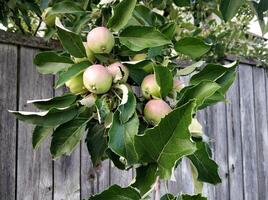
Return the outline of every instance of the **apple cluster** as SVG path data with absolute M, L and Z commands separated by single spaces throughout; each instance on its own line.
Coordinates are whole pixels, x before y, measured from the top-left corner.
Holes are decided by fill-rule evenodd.
M 129 71 L 127 67 L 123 65 L 119 60 L 107 66 L 96 63 L 90 66 L 82 73 L 74 77 L 65 83 L 72 93 L 79 94 L 84 94 L 89 92 L 94 95 L 88 95 L 87 98 L 90 104 L 94 104 L 94 100 L 93 96 L 104 94 L 108 92 L 112 88 L 113 84 L 126 84 L 129 76 Z M 141 92 L 144 98 L 147 102 L 144 108 L 144 117 L 147 122 L 152 125 L 157 125 L 161 120 L 165 116 L 172 111 L 171 106 L 162 99 L 159 87 L 156 80 L 155 74 L 148 74 L 143 80 L 141 86 Z M 113 34 L 105 27 L 97 27 L 90 31 L 87 36 L 87 42 L 83 43 L 86 50 L 87 58 L 74 58 L 74 62 L 78 63 L 85 60 L 90 60 L 93 64 L 95 60 L 94 54 L 110 54 L 115 44 L 115 40 Z M 174 80 L 173 85 L 173 92 L 179 92 L 185 85 L 179 80 Z M 146 59 L 146 54 L 136 54 L 132 59 L 132 61 L 140 61 Z

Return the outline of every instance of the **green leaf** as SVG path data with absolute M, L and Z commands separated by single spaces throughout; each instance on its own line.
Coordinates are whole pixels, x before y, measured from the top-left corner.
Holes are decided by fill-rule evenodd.
M 60 157 L 58 156 L 66 155 L 70 155 L 78 144 L 79 144 L 81 140 L 86 129 L 87 122 L 90 120 L 86 118 L 76 118 L 57 127 L 52 136 L 52 140 L 51 144 L 50 151 L 54 159 Z
M 257 3 L 256 1 L 247 2 L 251 5 L 251 7 L 256 14 L 259 22 L 260 28 L 261 26 L 262 33 L 263 35 L 268 32 L 268 22 L 265 21 L 265 13 L 268 9 L 268 5 L 266 0 L 261 0 Z
M 67 107 L 71 105 L 76 101 L 77 98 L 78 97 L 72 94 L 64 94 L 64 95 L 48 99 L 34 100 L 27 101 L 27 103 L 31 103 L 38 108 L 42 110 L 48 110 L 52 108 L 63 108 Z
M 192 154 L 196 149 L 195 144 L 191 141 L 189 132 L 188 128 L 191 122 L 192 118 L 193 110 L 196 105 L 195 101 L 190 101 L 190 102 L 174 110 L 164 118 L 163 118 L 158 125 L 151 129 L 147 129 L 143 135 L 135 135 L 135 146 L 139 156 L 140 162 L 145 163 L 157 163 L 158 167 L 158 172 L 161 179 L 167 179 L 171 176 L 172 170 L 177 160 L 181 158 L 186 155 Z
M 192 178 L 194 186 L 194 194 L 198 194 L 201 193 L 202 195 L 203 188 L 203 184 L 204 186 L 203 182 L 199 181 L 198 178 L 198 173 L 196 167 L 191 163 L 193 162 L 190 162 L 190 166 L 192 174 Z
M 182 76 L 186 76 L 190 74 L 196 70 L 197 69 L 201 67 L 205 64 L 205 61 L 199 61 L 195 63 L 193 63 L 193 64 L 182 69 L 177 72 L 177 75 Z
M 205 80 L 215 81 L 225 74 L 226 72 L 231 71 L 233 72 L 238 63 L 236 62 L 235 62 L 230 65 L 226 66 L 225 66 L 217 64 L 209 64 L 204 67 L 200 72 L 192 76 L 190 80 L 190 84 L 197 84 Z
M 195 195 L 182 194 L 182 195 L 177 198 L 177 200 L 207 200 L 207 198 L 206 197 L 202 197 L 202 195 L 201 194 Z
M 171 22 L 169 23 L 167 23 L 160 27 L 161 32 L 169 39 L 172 39 L 176 30 L 177 25 L 175 24 L 177 23 Z
M 206 53 L 211 49 L 211 45 L 207 44 L 205 41 L 198 38 L 190 37 L 185 37 L 175 43 L 175 49 L 176 51 L 189 56 L 193 59 L 195 59 L 200 57 Z
M 53 130 L 53 127 L 48 127 L 36 126 L 34 129 L 32 139 L 32 144 L 34 149 L 37 149 L 39 146 L 44 140 L 46 138 L 51 134 L 52 134 Z
M 203 81 L 196 85 L 188 86 L 182 89 L 179 94 L 177 106 L 181 106 L 185 104 L 190 100 L 192 99 L 196 99 L 196 108 L 203 105 L 204 101 L 215 93 L 220 87 L 217 83 L 210 81 Z
M 131 186 L 135 187 L 135 188 L 139 189 L 141 195 L 144 196 L 145 196 L 152 190 L 157 178 L 157 164 L 153 163 L 145 166 L 141 166 L 137 168 L 136 169 L 136 174 L 135 181 Z
M 87 57 L 84 45 L 83 44 L 80 35 L 74 33 L 64 28 L 58 18 L 56 18 L 57 32 L 59 38 L 64 49 L 68 52 L 73 56 L 77 58 L 82 58 Z
M 125 162 L 124 164 L 120 159 L 120 156 L 115 153 L 109 148 L 107 148 L 105 152 L 108 157 L 118 169 L 125 170 L 126 168 Z
M 175 200 L 175 198 L 173 194 L 168 194 L 170 193 L 163 195 L 160 200 Z
M 76 76 L 80 74 L 82 72 L 88 67 L 92 64 L 88 61 L 84 61 L 76 64 L 73 64 L 72 66 L 67 69 L 67 71 L 60 73 L 59 77 L 56 84 L 56 88 L 58 88 L 63 85 L 64 85 L 64 83 L 71 79 L 71 78 Z
M 95 102 L 95 105 L 97 109 L 98 119 L 99 123 L 103 123 L 108 115 L 109 115 L 111 111 L 110 112 L 110 107 L 109 103 L 110 101 L 108 97 L 109 96 L 104 95 L 102 96 L 97 98 Z
M 175 4 L 176 5 L 180 7 L 189 6 L 191 6 L 193 1 L 191 0 L 173 0 Z
M 111 128 L 109 130 L 109 140 L 108 144 L 109 148 L 117 154 L 123 157 L 127 160 L 128 164 L 131 164 L 137 161 L 137 156 L 138 156 L 135 149 L 134 138 L 135 136 L 138 132 L 139 124 L 139 120 L 137 114 L 134 115 L 129 121 L 125 123 L 121 123 L 120 120 L 119 115 L 121 114 L 117 110 L 114 114 Z
M 137 0 L 123 0 L 115 6 L 113 10 L 113 16 L 109 19 L 108 23 L 108 27 L 117 32 L 125 26 L 128 22 L 132 15 L 132 13 L 135 7 Z
M 140 24 L 138 25 L 149 26 L 159 26 L 163 24 L 165 20 L 164 17 L 153 11 L 149 8 L 143 5 L 139 4 L 135 7 L 133 14 L 133 18 Z
M 218 168 L 219 168 L 216 162 L 211 159 L 210 154 L 210 150 L 208 144 L 204 143 L 206 142 L 199 141 L 197 143 L 196 141 L 197 150 L 193 155 L 189 155 L 187 156 L 191 161 L 196 168 L 198 173 L 198 180 L 204 182 L 215 184 L 221 183 L 221 179 L 218 173 Z
M 219 183 L 221 183 L 221 179 L 218 173 L 219 166 L 218 166 L 216 162 L 212 160 L 208 152 L 210 152 L 209 146 L 205 142 L 199 141 L 197 143 L 196 141 L 197 150 L 193 155 L 189 155 L 188 157 L 191 161 L 197 170 L 198 174 L 198 180 L 203 182 L 210 183 L 215 185 Z
M 128 98 L 126 103 L 122 104 L 118 107 L 118 111 L 120 112 L 120 116 L 119 116 L 121 123 L 125 123 L 132 117 L 135 112 L 136 108 L 136 98 L 132 92 L 130 91 L 128 91 L 127 96 Z
M 75 105 L 65 109 L 61 109 L 53 108 L 48 111 L 40 112 L 17 111 L 8 111 L 14 114 L 19 120 L 29 123 L 34 124 L 41 126 L 51 126 L 53 127 L 71 120 L 72 119 L 78 114 L 78 107 Z
M 138 26 L 129 26 L 122 31 L 119 38 L 121 44 L 125 45 L 126 46 L 133 51 L 138 51 L 142 50 L 146 48 L 150 48 L 164 45 L 169 44 L 172 42 L 166 38 L 163 34 L 159 32 L 156 28 L 152 27 Z
M 167 96 L 172 89 L 173 85 L 173 78 L 172 74 L 167 67 L 157 66 L 155 66 L 154 69 L 156 79 L 157 83 L 160 88 L 160 92 L 162 97 L 163 97 Z
M 48 15 L 62 14 L 66 14 L 81 13 L 85 12 L 79 4 L 73 1 L 67 0 L 63 1 L 60 1 L 54 4 L 52 8 L 48 13 Z
M 127 63 L 126 66 L 128 67 L 129 71 L 129 75 L 133 81 L 137 83 L 139 85 L 141 84 L 145 76 L 149 73 L 153 72 L 154 64 L 153 62 L 148 60 L 146 60 L 133 64 Z
M 88 199 L 91 200 L 140 200 L 141 198 L 140 194 L 134 189 L 135 188 L 129 187 L 123 188 L 117 185 L 112 185 L 111 187 L 99 194 L 93 196 Z
M 55 74 L 60 71 L 64 70 L 71 66 L 73 63 L 73 62 L 70 58 L 65 56 L 59 55 L 55 52 L 51 51 L 47 52 L 42 52 L 37 54 L 34 59 L 34 64 L 37 65 L 37 71 L 43 74 Z
M 94 167 L 95 166 L 96 166 L 101 162 L 106 149 L 107 149 L 107 136 L 105 133 L 105 128 L 104 126 L 97 123 L 93 123 L 95 124 L 91 126 L 93 127 L 89 127 L 89 128 L 86 140 L 88 150 L 90 155 L 91 155 L 91 159 Z
M 200 107 L 198 109 L 200 110 L 205 108 L 205 107 L 213 105 L 219 102 L 226 101 L 225 96 L 221 93 L 219 91 L 220 89 L 217 91 L 212 95 L 206 99 L 204 101 Z
M 245 0 L 221 0 L 220 6 L 220 10 L 224 20 L 227 21 L 233 18 L 237 12 L 240 7 L 245 3 Z

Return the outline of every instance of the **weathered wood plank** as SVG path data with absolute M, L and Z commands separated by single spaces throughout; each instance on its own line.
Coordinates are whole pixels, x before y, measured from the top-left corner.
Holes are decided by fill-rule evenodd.
M 19 122 L 18 127 L 18 149 L 17 182 L 17 199 L 20 200 L 40 200 L 38 199 L 47 200 L 52 200 L 52 161 L 49 152 L 49 140 L 43 143 L 38 150 L 34 151 L 32 147 L 32 126 L 23 122 Z M 33 64 L 33 56 L 38 51 L 31 49 L 22 47 L 20 50 L 20 64 L 19 95 L 19 110 L 34 110 L 33 106 L 25 103 L 28 99 L 45 98 L 51 97 L 53 94 L 53 90 L 52 86 L 53 80 L 53 76 L 43 76 L 37 73 L 36 68 Z
M 81 199 L 85 199 L 92 195 L 92 194 L 97 193 L 97 175 L 93 166 L 91 160 L 89 153 L 87 149 L 86 143 L 83 141 L 85 141 L 84 139 L 81 143 Z
M 129 185 L 132 179 L 132 170 L 124 171 L 126 170 L 120 170 L 116 168 L 113 164 L 114 163 L 111 163 L 111 167 L 110 172 L 111 181 L 110 183 L 111 185 L 116 184 L 120 185 L 125 187 Z
M 268 134 L 267 119 L 268 121 L 267 114 L 267 97 L 266 90 L 265 85 L 266 87 L 265 79 L 267 76 L 265 73 L 264 69 L 253 68 L 254 93 L 254 98 L 255 120 L 255 132 L 257 144 L 257 148 L 258 180 L 258 189 L 259 199 L 268 199 L 268 158 L 267 154 L 268 150 Z
M 254 133 L 255 131 L 255 125 L 254 120 L 255 116 L 253 90 L 252 67 L 245 65 L 240 65 L 239 72 L 240 101 L 241 123 L 242 142 L 243 156 L 244 190 L 245 195 L 244 198 L 246 200 L 259 200 L 258 189 L 258 177 L 257 173 L 258 165 L 257 167 L 256 138 Z
M 54 200 L 80 200 L 80 145 L 78 145 L 74 151 L 70 156 L 64 156 L 54 161 Z M 65 87 L 55 91 L 55 95 L 58 96 L 64 93 L 66 91 Z
M 16 119 L 9 113 L 8 113 L 7 109 L 13 110 L 17 110 L 17 59 L 18 55 L 16 46 L 0 44 L 0 89 L 1 93 L 0 98 L 0 148 L 0 188 L 0 195 L 1 199 L 10 200 L 15 200 L 15 193 L 16 181 L 15 177 L 16 169 L 16 140 L 17 126 Z
M 226 111 L 227 128 L 228 136 L 228 157 L 229 173 L 230 195 L 230 199 L 244 200 L 243 191 L 243 175 L 242 148 L 241 143 L 242 143 L 241 139 L 240 120 L 240 114 L 239 91 L 238 76 L 233 85 L 230 89 L 226 95 L 227 101 L 230 101 L 226 105 L 227 110 Z

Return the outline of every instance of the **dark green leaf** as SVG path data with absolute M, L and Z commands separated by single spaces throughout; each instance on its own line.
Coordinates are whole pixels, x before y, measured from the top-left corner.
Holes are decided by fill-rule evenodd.
M 209 64 L 204 67 L 200 72 L 192 76 L 190 80 L 190 84 L 197 84 L 205 80 L 215 81 L 217 80 L 227 72 L 229 71 L 233 72 L 236 66 L 237 66 L 237 62 L 235 62 L 230 65 L 226 66 L 225 66 L 217 64 Z
M 38 108 L 42 110 L 48 110 L 52 108 L 64 108 L 69 106 L 73 104 L 77 98 L 78 97 L 72 94 L 64 94 L 64 95 L 48 99 L 36 100 L 27 101 L 27 103 L 32 103 Z
M 118 111 L 114 113 L 112 124 L 108 134 L 109 136 L 109 140 L 108 144 L 109 148 L 117 154 L 123 157 L 127 160 L 128 164 L 131 164 L 137 161 L 137 156 L 138 156 L 135 149 L 134 138 L 135 136 L 138 132 L 139 124 L 139 120 L 137 114 L 134 115 L 129 121 L 125 123 L 121 123 L 120 120 L 119 115 L 120 115 L 119 111 Z
M 60 73 L 59 77 L 56 84 L 56 88 L 60 87 L 61 86 L 66 82 L 71 79 L 71 78 L 76 76 L 78 75 L 88 67 L 92 64 L 88 61 L 84 61 L 76 64 L 74 64 L 67 69 L 67 71 Z
M 112 185 L 111 187 L 99 194 L 93 196 L 88 199 L 91 200 L 140 200 L 141 198 L 140 194 L 134 189 L 135 188 L 129 187 L 123 188 L 117 185 Z
M 136 98 L 132 92 L 130 91 L 128 91 L 128 99 L 126 103 L 122 104 L 118 107 L 118 111 L 120 112 L 120 116 L 119 116 L 121 123 L 125 123 L 132 117 L 135 112 L 136 108 Z
M 52 136 L 52 140 L 51 144 L 50 151 L 54 159 L 55 158 L 56 158 L 63 155 L 70 155 L 78 144 L 79 144 L 85 132 L 87 123 L 90 120 L 87 118 L 76 118 L 57 127 Z
M 64 28 L 61 24 L 58 18 L 56 20 L 57 30 L 58 36 L 64 49 L 68 52 L 73 56 L 77 58 L 80 58 L 87 57 L 84 45 L 83 44 L 80 35 L 74 33 Z
M 126 46 L 130 49 L 134 51 L 138 51 L 142 50 L 146 48 L 150 48 L 158 46 L 166 45 L 172 43 L 166 37 L 155 28 L 154 27 L 136 26 L 129 26 L 122 31 L 119 38 L 121 43 L 122 44 Z
M 175 49 L 176 51 L 189 56 L 193 59 L 199 58 L 200 57 L 206 53 L 211 49 L 211 45 L 207 44 L 205 41 L 198 38 L 190 37 L 185 37 L 178 41 L 175 45 Z
M 187 156 L 191 161 L 196 168 L 198 172 L 198 180 L 204 182 L 215 184 L 221 183 L 221 179 L 218 173 L 218 168 L 219 168 L 216 162 L 212 160 L 208 152 L 209 146 L 205 142 L 199 141 L 197 143 L 196 141 L 197 151 L 192 155 Z
M 245 0 L 221 0 L 220 6 L 220 10 L 224 20 L 227 21 L 233 18 L 237 12 L 240 7 L 245 3 Z
M 162 26 L 160 28 L 161 31 L 167 38 L 172 39 L 173 37 L 177 26 L 176 23 L 172 22 L 165 24 Z
M 74 106 L 72 106 L 65 109 L 61 109 L 53 108 L 48 111 L 41 112 L 37 112 L 17 111 L 8 111 L 14 114 L 19 120 L 29 123 L 34 124 L 41 126 L 51 126 L 53 127 L 71 120 L 72 119 L 78 114 L 78 109 L 76 105 Z
M 166 195 L 162 196 L 160 200 L 175 200 L 175 198 L 173 194 L 164 194 Z
M 108 157 L 118 169 L 125 170 L 126 166 L 120 159 L 120 156 L 113 152 L 111 149 L 107 148 L 105 152 Z
M 103 123 L 108 115 L 110 114 L 110 108 L 109 101 L 110 101 L 108 97 L 105 95 L 102 96 L 97 98 L 95 102 L 95 103 L 97 110 L 99 123 Z
M 177 198 L 177 200 L 207 200 L 207 198 L 206 197 L 202 197 L 202 195 L 201 194 L 195 195 L 182 194 L 182 195 Z
M 180 7 L 188 6 L 192 6 L 191 5 L 193 1 L 191 0 L 173 0 L 175 4 L 176 5 Z
M 196 149 L 195 144 L 191 141 L 189 132 L 188 128 L 191 122 L 192 118 L 193 110 L 196 105 L 195 101 L 190 101 L 190 102 L 174 110 L 164 118 L 160 122 L 158 125 L 153 128 L 146 130 L 144 134 L 135 136 L 135 146 L 139 156 L 140 156 L 140 162 L 147 163 L 157 163 L 159 176 L 162 179 L 167 179 L 171 176 L 172 170 L 177 160 L 186 155 L 192 154 Z
M 51 134 L 52 134 L 53 130 L 53 127 L 48 127 L 36 126 L 34 129 L 32 139 L 32 144 L 34 149 L 37 149 L 39 146 L 44 140 L 46 138 Z
M 169 93 L 171 90 L 173 86 L 173 78 L 172 74 L 167 67 L 157 66 L 155 66 L 154 69 L 156 79 L 157 83 L 160 88 L 160 92 L 162 97 L 166 97 Z
M 79 4 L 73 1 L 67 0 L 63 0 L 65 1 L 60 1 L 54 4 L 52 8 L 48 13 L 50 15 L 60 14 L 64 14 L 71 13 L 69 14 L 76 13 L 81 13 L 85 12 Z
M 134 187 L 138 189 L 139 189 L 141 195 L 144 196 L 152 189 L 154 184 L 155 184 L 157 177 L 157 164 L 156 164 L 152 163 L 154 164 L 149 164 L 145 166 L 141 166 L 137 168 L 136 169 L 136 173 L 135 182 L 131 185 Z
M 108 22 L 108 27 L 117 32 L 118 31 L 126 25 L 131 17 L 136 4 L 136 0 L 123 0 L 115 6 L 113 10 L 113 15 Z
M 96 122 L 94 126 L 89 128 L 86 141 L 88 150 L 90 155 L 91 155 L 91 159 L 93 164 L 93 166 L 97 166 L 102 160 L 104 153 L 107 148 L 107 136 L 105 133 L 105 128 L 104 126 L 97 123 Z
M 73 61 L 68 57 L 59 55 L 55 52 L 52 51 L 48 52 L 42 52 L 37 54 L 34 59 L 34 64 L 37 65 L 37 69 L 40 73 L 45 74 L 55 74 L 60 71 L 64 70 L 71 66 L 73 63 Z
M 196 99 L 196 104 L 197 108 L 203 104 L 205 100 L 214 94 L 220 87 L 217 83 L 210 81 L 202 81 L 204 82 L 200 82 L 198 85 L 194 85 L 186 87 L 181 90 L 179 94 L 178 101 L 177 105 L 178 107 L 185 104 L 190 100 L 192 99 Z

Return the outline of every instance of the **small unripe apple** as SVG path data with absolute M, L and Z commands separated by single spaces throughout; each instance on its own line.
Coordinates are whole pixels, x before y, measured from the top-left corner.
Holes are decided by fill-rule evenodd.
M 148 101 L 145 106 L 144 111 L 144 116 L 147 122 L 148 122 L 153 125 L 154 125 L 158 124 L 161 120 L 163 118 L 172 111 L 171 107 L 164 101 L 161 99 L 155 99 Z
M 87 92 L 87 90 L 84 86 L 83 81 L 83 75 L 82 73 L 72 78 L 65 83 L 65 84 L 69 89 L 71 93 L 78 94 Z
M 155 75 L 153 74 L 149 74 L 151 75 L 147 75 L 143 80 L 141 86 L 141 90 L 143 95 L 146 99 L 150 99 L 155 97 L 156 98 L 160 98 L 161 96 L 160 92 L 160 88 L 157 83 L 156 80 Z
M 112 82 L 112 76 L 109 72 L 104 66 L 98 64 L 90 66 L 86 69 L 83 75 L 83 82 L 85 87 L 91 92 L 97 94 L 103 94 L 107 92 L 111 88 Z
M 55 23 L 56 15 L 54 14 L 50 15 L 49 13 L 52 9 L 52 7 L 47 7 L 49 8 L 46 8 L 42 14 L 42 16 L 41 16 L 43 21 L 44 21 L 46 25 L 51 27 L 55 25 Z
M 189 130 L 192 136 L 195 137 L 202 137 L 203 133 L 202 126 L 195 117 L 194 119 L 193 117 L 191 124 L 189 126 Z
M 132 59 L 132 61 L 141 61 L 146 59 L 147 55 L 145 54 L 136 54 Z
M 114 46 L 115 42 L 113 34 L 105 27 L 97 27 L 90 31 L 87 36 L 87 44 L 89 49 L 94 53 L 110 53 L 112 49 Z
M 173 90 L 177 92 L 179 92 L 185 87 L 184 82 L 178 79 L 174 79 L 173 82 Z
M 93 53 L 88 47 L 86 42 L 83 42 L 83 44 L 85 48 L 87 57 L 81 58 L 74 58 L 74 62 L 76 63 L 80 63 L 80 62 L 89 60 L 89 61 L 93 63 L 95 60 L 94 54 Z
M 120 62 L 116 62 L 112 64 L 107 67 L 108 71 L 109 71 L 113 78 L 113 82 L 116 83 L 126 83 L 129 75 L 129 71 L 127 67 L 125 66 Z

